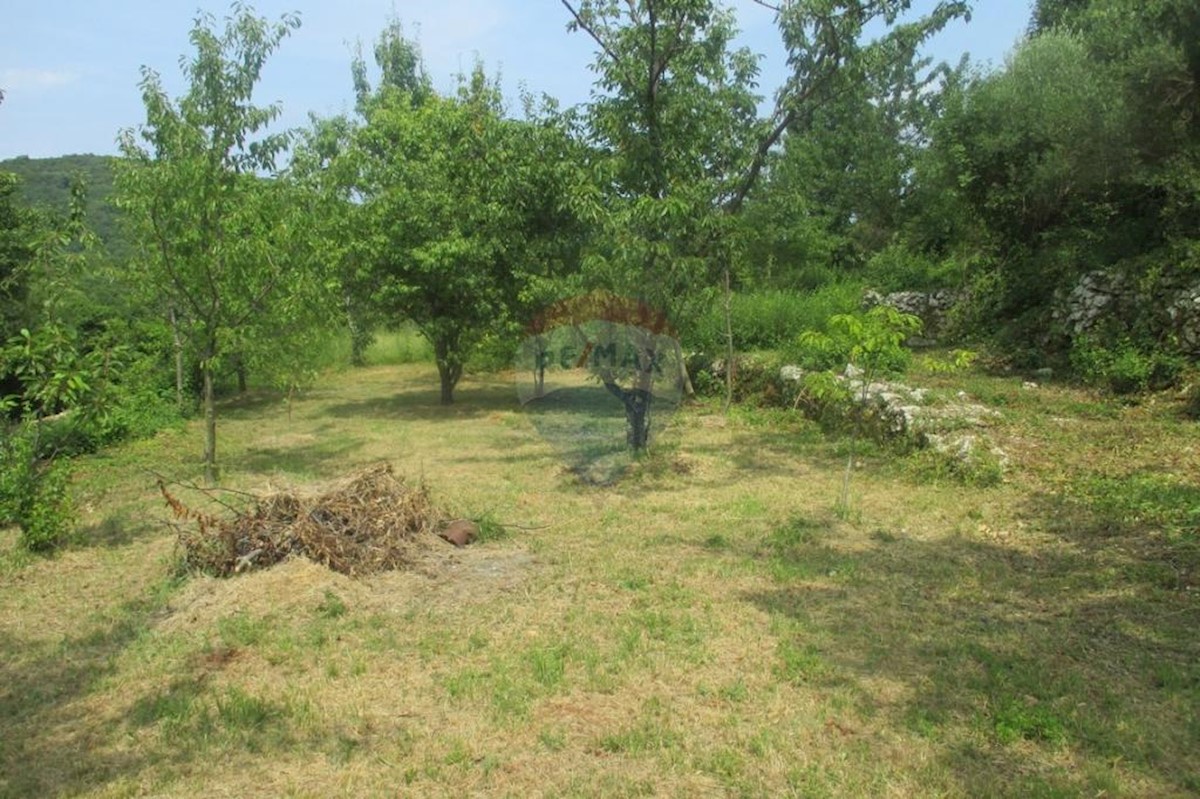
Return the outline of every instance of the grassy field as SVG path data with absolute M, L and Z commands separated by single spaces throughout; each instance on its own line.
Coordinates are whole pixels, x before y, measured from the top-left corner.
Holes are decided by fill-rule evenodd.
M 226 485 L 240 490 L 329 482 L 380 460 L 421 481 L 456 515 L 489 515 L 510 527 L 469 549 L 447 551 L 418 570 L 353 580 L 302 560 L 226 580 L 174 576 L 173 540 L 154 478 L 196 479 L 202 434 L 195 425 L 81 460 L 75 486 L 83 512 L 83 543 L 49 560 L 21 557 L 12 530 L 0 536 L 0 796 L 556 796 L 1172 797 L 1200 794 L 1200 480 L 1200 425 L 1181 420 L 1167 398 L 1126 408 L 1065 387 L 1022 388 L 1019 378 L 925 375 L 922 382 L 952 392 L 962 389 L 1002 413 L 990 432 L 1012 461 L 1003 484 L 986 488 L 957 484 L 920 460 L 868 451 L 855 473 L 853 513 L 835 515 L 844 446 L 787 412 L 691 405 L 679 410 L 652 453 L 613 486 L 587 485 L 519 407 L 510 379 L 467 378 L 453 407 L 440 407 L 430 364 L 376 366 L 330 377 L 288 407 L 275 395 L 254 395 L 222 408 L 220 448 Z

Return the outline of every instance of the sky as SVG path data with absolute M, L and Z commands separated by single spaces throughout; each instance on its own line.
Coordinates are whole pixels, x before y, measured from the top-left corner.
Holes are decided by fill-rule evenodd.
M 567 32 L 568 13 L 559 0 L 260 0 L 250 3 L 258 14 L 273 19 L 293 10 L 301 15 L 301 26 L 285 40 L 265 67 L 255 102 L 281 104 L 280 128 L 306 125 L 310 111 L 325 116 L 348 111 L 354 102 L 349 67 L 356 43 L 361 42 L 366 53 L 391 18 L 399 19 L 408 34 L 418 39 L 429 71 L 438 89 L 451 90 L 457 76 L 481 58 L 489 74 L 499 73 L 506 96 L 515 113 L 519 90 L 550 94 L 566 106 L 587 101 L 593 80 L 593 44 L 584 34 Z M 6 94 L 0 106 L 0 159 L 18 156 L 45 157 L 79 153 L 115 154 L 117 133 L 145 121 L 138 85 L 143 65 L 158 72 L 172 97 L 184 91 L 178 62 L 191 51 L 187 36 L 199 9 L 223 19 L 230 4 L 211 0 L 42 0 L 38 2 L 4 0 L 0 36 L 0 87 Z M 930 42 L 925 55 L 955 64 L 965 51 L 977 62 L 999 65 L 1023 33 L 1030 15 L 1030 0 L 975 0 L 971 23 L 955 22 Z M 764 55 L 761 91 L 770 94 L 783 63 L 770 11 L 749 0 L 727 0 L 738 15 L 741 43 Z M 931 8 L 935 0 L 916 0 L 913 11 Z

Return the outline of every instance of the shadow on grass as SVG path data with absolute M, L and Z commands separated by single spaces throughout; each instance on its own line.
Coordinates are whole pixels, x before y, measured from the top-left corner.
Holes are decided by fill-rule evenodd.
M 326 407 L 315 415 L 319 417 L 330 417 L 340 419 L 415 419 L 437 421 L 441 420 L 450 421 L 472 418 L 500 411 L 513 411 L 519 407 L 515 391 L 511 385 L 499 380 L 484 382 L 473 382 L 456 390 L 454 403 L 447 405 L 440 404 L 440 393 L 436 386 L 416 386 L 403 388 L 390 396 L 374 397 L 335 404 Z
M 345 456 L 361 448 L 364 442 L 359 439 L 343 435 L 328 435 L 314 442 L 284 447 L 269 446 L 265 447 L 251 447 L 227 462 L 229 466 L 240 471 L 266 475 L 279 474 L 302 477 L 330 478 L 345 473 Z
M 757 554 L 775 577 L 777 587 L 743 597 L 778 619 L 778 673 L 781 678 L 851 695 L 860 719 L 888 713 L 890 725 L 934 743 L 942 767 L 971 796 L 1064 796 L 1116 794 L 1194 795 L 1200 788 L 1200 650 L 1195 634 L 1200 621 L 1197 597 L 1141 581 L 1143 572 L 1132 557 L 1119 570 L 1073 547 L 1053 547 L 1051 551 L 1024 550 L 985 541 L 962 539 L 928 543 L 880 530 L 873 537 L 877 545 L 865 551 L 846 551 L 820 526 L 799 522 L 773 532 Z M 881 696 L 875 686 L 881 681 L 903 687 Z
M 242 394 L 237 394 L 218 399 L 217 404 L 218 420 L 259 419 L 267 409 L 274 408 L 286 410 L 286 395 L 278 391 L 256 389 Z
M 111 512 L 96 524 L 84 526 L 78 530 L 74 546 L 114 548 L 125 546 L 148 537 L 161 534 L 163 527 L 157 515 L 151 517 L 144 513 L 144 508 L 138 507 L 122 506 Z M 157 491 L 152 486 L 147 491 Z
M 115 614 L 116 620 L 96 627 L 91 632 L 54 644 L 28 641 L 0 632 L 0 772 L 0 797 L 23 797 L 73 795 L 109 781 L 137 773 L 149 763 L 132 752 L 96 751 L 92 743 L 110 733 L 106 722 L 90 716 L 81 702 L 113 671 L 120 652 L 137 638 L 161 603 L 161 598 L 152 595 L 125 603 Z

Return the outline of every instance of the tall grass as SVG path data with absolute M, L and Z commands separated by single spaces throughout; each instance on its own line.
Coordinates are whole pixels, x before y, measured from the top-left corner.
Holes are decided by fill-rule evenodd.
M 396 330 L 376 332 L 373 342 L 366 352 L 366 359 L 369 365 L 395 365 L 413 363 L 425 363 L 433 361 L 433 351 L 431 345 L 412 323 L 406 323 Z
M 790 344 L 805 330 L 825 331 L 829 318 L 837 314 L 850 313 L 859 308 L 864 288 L 862 283 L 855 281 L 843 281 L 827 284 L 811 291 L 771 290 L 732 295 L 731 317 L 735 346 L 740 350 L 776 350 Z M 725 320 L 723 307 L 718 302 L 697 323 L 688 344 L 692 348 L 708 352 L 721 352 L 725 345 Z

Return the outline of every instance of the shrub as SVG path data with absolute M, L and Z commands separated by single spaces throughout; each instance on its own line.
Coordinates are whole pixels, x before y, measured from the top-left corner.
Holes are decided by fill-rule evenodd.
M 1183 358 L 1159 350 L 1137 346 L 1127 338 L 1120 339 L 1110 346 L 1106 346 L 1093 338 L 1084 336 L 1074 341 L 1070 355 L 1071 365 L 1077 375 L 1087 384 L 1121 395 L 1133 394 L 1152 389 L 1162 389 L 1176 384 L 1184 370 L 1185 362 Z
M 920 331 L 920 319 L 885 306 L 877 306 L 869 311 L 836 315 L 827 320 L 826 329 L 809 329 L 797 338 L 788 352 L 789 360 L 808 370 L 839 370 L 849 362 L 861 366 L 868 374 L 868 380 L 880 375 L 903 372 L 911 361 L 911 352 L 902 345 L 906 339 Z
M 65 543 L 73 532 L 74 510 L 68 491 L 69 472 L 62 462 L 37 458 L 39 444 L 35 430 L 31 425 L 20 429 L 0 445 L 0 523 L 17 524 L 21 531 L 19 541 L 26 550 L 38 552 L 49 551 Z

